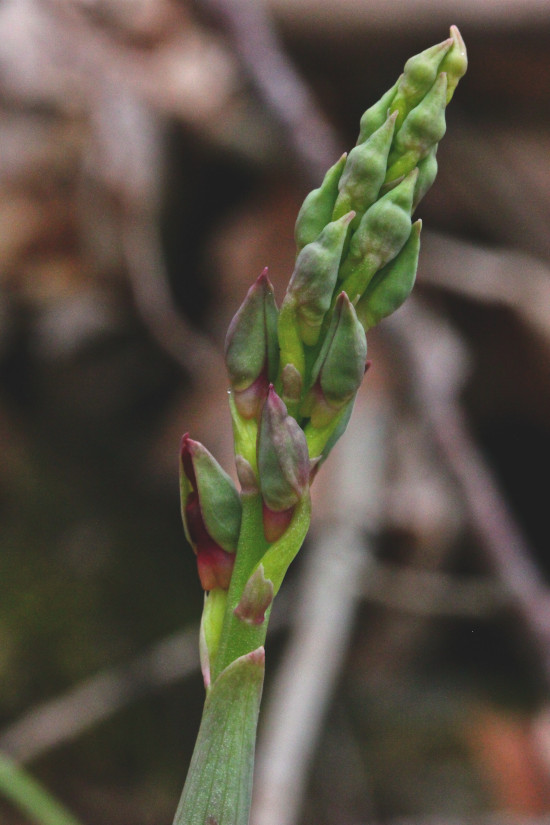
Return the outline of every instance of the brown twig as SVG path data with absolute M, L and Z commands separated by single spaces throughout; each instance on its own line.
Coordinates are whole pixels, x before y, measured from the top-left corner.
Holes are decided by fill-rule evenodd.
M 457 395 L 462 385 L 449 366 L 452 360 L 447 357 L 450 352 L 454 362 L 459 345 L 449 328 L 420 308 L 417 301 L 410 299 L 398 316 L 391 319 L 388 325 L 401 339 L 411 372 L 411 386 L 431 427 L 433 435 L 462 491 L 472 524 L 499 579 L 508 591 L 538 647 L 548 685 L 550 685 L 550 599 L 548 590 L 534 560 L 534 555 L 520 531 L 498 488 L 496 481 L 470 435 L 464 414 L 458 403 Z
M 264 102 L 284 128 L 285 138 L 293 152 L 305 177 L 318 185 L 328 167 L 333 164 L 339 153 L 338 142 L 334 131 L 320 111 L 307 85 L 293 66 L 289 57 L 284 53 L 265 4 L 256 0 L 201 0 L 201 5 L 222 20 L 231 38 L 237 57 L 257 88 Z

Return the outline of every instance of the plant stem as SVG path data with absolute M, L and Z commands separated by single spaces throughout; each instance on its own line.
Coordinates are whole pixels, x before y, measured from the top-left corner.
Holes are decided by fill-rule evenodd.
M 243 509 L 240 534 L 227 602 L 219 646 L 215 660 L 212 664 L 212 683 L 223 669 L 236 659 L 264 645 L 269 617 L 269 610 L 262 624 L 256 625 L 246 623 L 236 617 L 234 611 L 240 600 L 244 588 L 255 566 L 262 557 L 268 546 L 263 533 L 262 504 L 261 494 L 257 493 L 242 496 Z

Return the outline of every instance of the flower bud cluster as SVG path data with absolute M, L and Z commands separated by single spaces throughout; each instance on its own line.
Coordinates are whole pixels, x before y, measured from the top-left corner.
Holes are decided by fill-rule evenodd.
M 411 222 L 414 210 L 437 176 L 437 146 L 445 132 L 445 109 L 467 65 L 465 46 L 455 26 L 447 39 L 408 60 L 398 81 L 362 117 L 357 145 L 330 168 L 320 186 L 306 197 L 295 224 L 297 255 L 293 273 L 279 310 L 266 269 L 259 275 L 229 326 L 225 348 L 241 495 L 204 447 L 184 436 L 182 451 L 182 507 L 188 538 L 196 553 L 203 587 L 227 589 L 238 539 L 242 503 L 251 496 L 261 496 L 264 540 L 273 547 L 289 530 L 293 515 L 308 494 L 311 479 L 346 426 L 366 368 L 366 332 L 401 306 L 413 287 L 419 257 L 421 221 Z M 242 621 L 261 621 L 272 593 L 258 568 L 239 607 Z

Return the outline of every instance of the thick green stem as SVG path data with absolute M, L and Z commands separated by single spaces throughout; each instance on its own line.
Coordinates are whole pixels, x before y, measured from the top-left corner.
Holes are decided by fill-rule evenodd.
M 206 699 L 201 724 L 187 778 L 173 825 L 248 825 L 252 788 L 256 731 L 264 677 L 264 651 L 262 647 L 235 661 L 221 673 L 210 689 Z
M 227 602 L 222 630 L 217 654 L 212 665 L 212 681 L 234 660 L 256 649 L 264 644 L 267 628 L 269 612 L 262 624 L 256 625 L 245 622 L 235 616 L 234 611 L 239 603 L 245 586 L 252 572 L 266 550 L 268 545 L 263 532 L 262 503 L 261 494 L 242 495 L 243 508 L 240 534 Z

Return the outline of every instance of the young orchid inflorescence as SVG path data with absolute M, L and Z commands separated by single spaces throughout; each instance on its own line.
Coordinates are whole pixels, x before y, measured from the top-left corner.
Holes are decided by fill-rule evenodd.
M 367 331 L 402 305 L 414 285 L 420 247 L 421 221 L 411 221 L 414 210 L 436 177 L 438 144 L 445 132 L 445 110 L 467 65 L 465 46 L 457 28 L 452 26 L 449 38 L 408 60 L 397 83 L 362 116 L 357 145 L 330 168 L 320 186 L 307 196 L 296 221 L 297 258 L 279 309 L 266 268 L 254 282 L 229 327 L 225 348 L 239 490 L 205 447 L 184 435 L 181 451 L 181 484 L 182 512 L 187 537 L 195 552 L 201 584 L 206 593 L 201 630 L 201 663 L 207 691 L 205 714 L 190 774 L 176 817 L 177 824 L 247 822 L 246 818 L 220 819 L 216 794 L 200 808 L 192 773 L 206 770 L 206 744 L 201 752 L 201 736 L 216 715 L 228 714 L 227 697 L 243 683 L 255 684 L 259 692 L 252 704 L 257 716 L 263 671 L 263 647 L 270 607 L 288 568 L 304 540 L 310 521 L 310 486 L 317 471 L 345 429 L 367 366 Z M 251 731 L 253 749 L 255 719 Z

